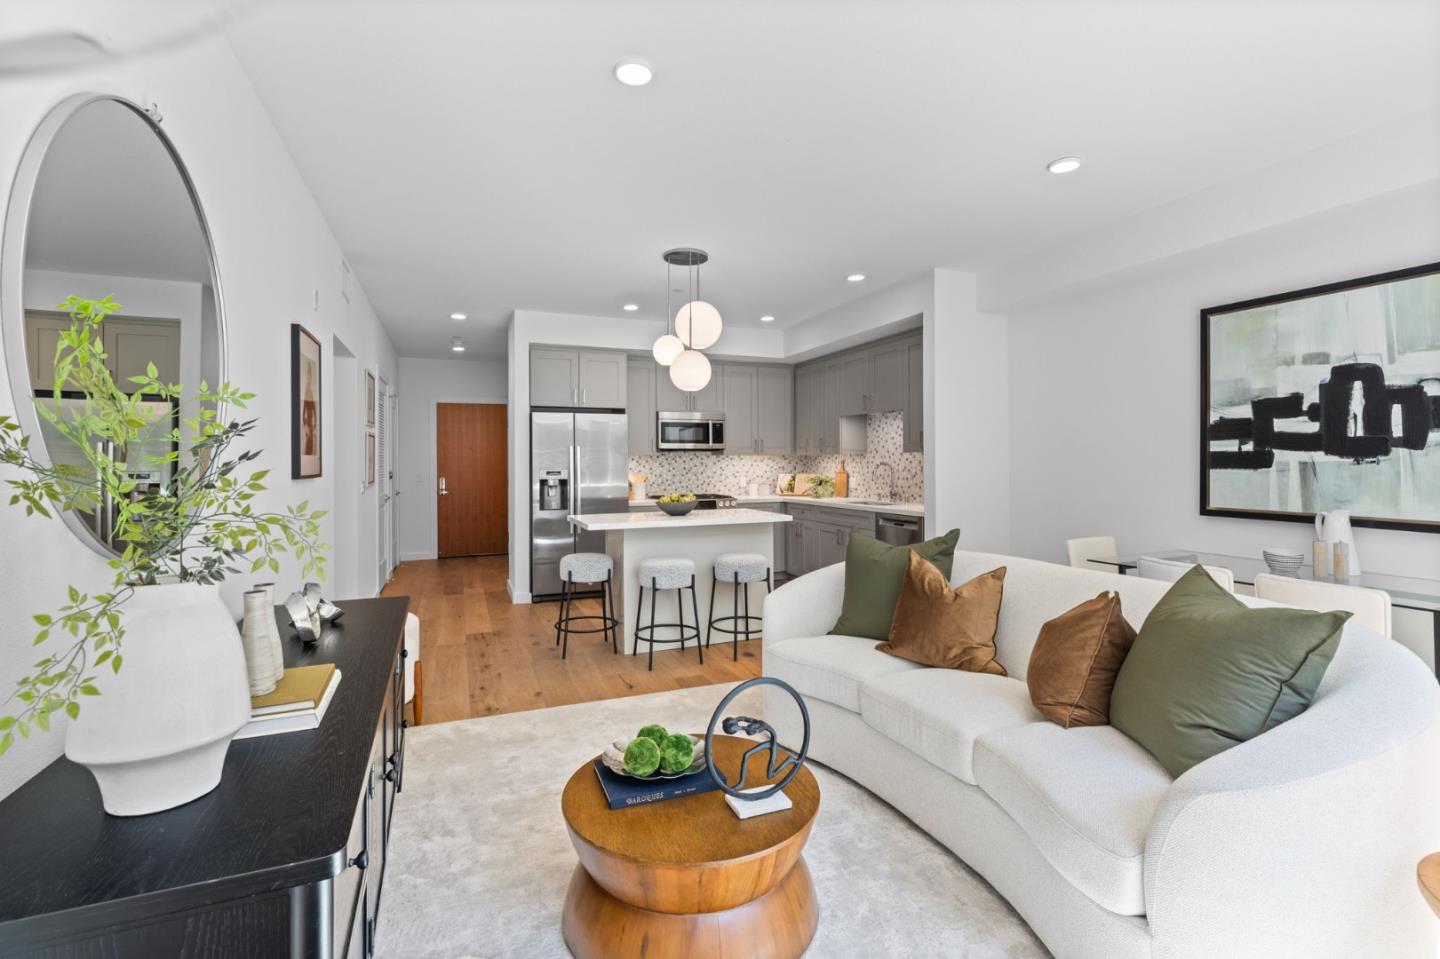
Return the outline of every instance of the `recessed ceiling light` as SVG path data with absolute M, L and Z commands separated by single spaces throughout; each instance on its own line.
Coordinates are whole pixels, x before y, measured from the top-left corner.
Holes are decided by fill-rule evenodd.
M 614 73 L 617 80 L 623 84 L 636 87 L 648 84 L 653 79 L 653 68 L 644 61 L 636 59 L 628 59 L 618 62 L 614 68 Z
M 774 321 L 775 317 L 772 315 L 763 315 L 759 318 L 761 322 L 769 323 Z
M 866 278 L 865 274 L 861 273 L 853 273 L 846 276 L 846 281 L 853 283 L 863 282 Z
M 464 321 L 468 316 L 464 313 L 458 312 L 450 314 L 450 319 L 458 321 Z
M 622 306 L 623 311 L 632 312 L 639 310 L 639 305 L 632 303 L 627 303 Z
M 1072 172 L 1078 169 L 1082 164 L 1082 158 L 1073 156 L 1065 156 L 1051 161 L 1047 166 L 1048 173 L 1057 174 L 1063 174 Z
M 466 348 L 464 342 L 458 337 L 452 338 L 452 345 L 451 347 L 452 351 L 457 353 L 464 352 Z

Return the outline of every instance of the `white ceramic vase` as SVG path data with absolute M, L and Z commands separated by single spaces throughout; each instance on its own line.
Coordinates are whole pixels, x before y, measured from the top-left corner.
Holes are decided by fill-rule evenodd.
M 80 716 L 68 728 L 65 749 L 66 757 L 88 768 L 97 780 L 106 812 L 119 816 L 143 815 L 175 807 L 204 795 L 218 785 L 230 739 L 249 721 L 250 707 L 246 665 L 236 624 L 215 586 L 184 583 L 139 587 L 123 607 L 123 665 L 117 675 L 105 668 L 98 681 L 102 696 L 84 699 Z
M 254 589 L 263 591 L 265 595 L 264 603 L 267 613 L 265 621 L 274 660 L 274 679 L 277 684 L 283 676 L 284 670 L 284 651 L 274 609 L 275 603 L 273 582 L 255 583 Z
M 241 631 L 243 649 L 247 670 L 249 693 L 252 697 L 265 695 L 275 690 L 277 683 L 277 665 L 271 640 L 269 620 L 273 622 L 273 613 L 267 601 L 266 591 L 261 587 L 244 593 L 244 607 Z

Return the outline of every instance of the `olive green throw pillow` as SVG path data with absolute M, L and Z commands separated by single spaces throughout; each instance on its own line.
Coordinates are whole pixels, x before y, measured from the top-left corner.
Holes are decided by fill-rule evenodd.
M 1247 607 L 1197 566 L 1182 576 L 1150 612 L 1116 678 L 1110 702 L 1110 723 L 1148 750 L 1175 777 L 1202 761 L 1279 725 L 1306 710 L 1337 648 L 1348 613 Z
M 954 552 L 960 530 L 954 529 L 942 536 L 910 546 L 885 544 L 870 536 L 859 532 L 850 534 L 846 552 L 844 596 L 841 613 L 830 633 L 888 640 L 891 623 L 907 567 L 909 550 L 913 549 L 922 557 L 938 568 L 948 582 L 951 575 Z

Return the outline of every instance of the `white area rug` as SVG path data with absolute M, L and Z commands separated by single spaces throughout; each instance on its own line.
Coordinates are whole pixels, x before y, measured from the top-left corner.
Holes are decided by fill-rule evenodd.
M 569 956 L 561 934 L 561 907 L 576 860 L 560 813 L 560 793 L 569 776 L 608 740 L 653 721 L 674 729 L 701 731 L 729 686 L 719 685 L 419 727 L 409 731 L 404 787 L 396 806 L 378 933 L 378 954 L 383 957 L 507 957 L 543 959 Z M 951 853 L 865 789 L 821 766 L 811 765 L 821 787 L 821 807 L 805 852 L 821 908 L 818 931 L 807 957 L 953 957 L 1025 959 L 1049 954 L 1004 900 Z M 732 713 L 759 714 L 758 700 L 737 703 Z

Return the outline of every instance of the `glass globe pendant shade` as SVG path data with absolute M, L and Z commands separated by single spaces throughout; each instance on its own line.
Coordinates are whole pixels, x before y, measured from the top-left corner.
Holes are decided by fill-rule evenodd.
M 722 319 L 717 309 L 711 304 L 702 300 L 694 300 L 682 306 L 676 316 L 676 333 L 690 350 L 702 350 L 713 346 L 720 337 L 722 329 Z
M 673 384 L 682 391 L 693 392 L 701 390 L 711 381 L 711 364 L 704 354 L 693 348 L 680 353 L 670 365 L 670 377 Z
M 685 349 L 684 343 L 677 336 L 667 333 L 655 341 L 652 350 L 653 357 L 658 364 L 664 366 L 670 366 L 677 356 L 681 354 Z

